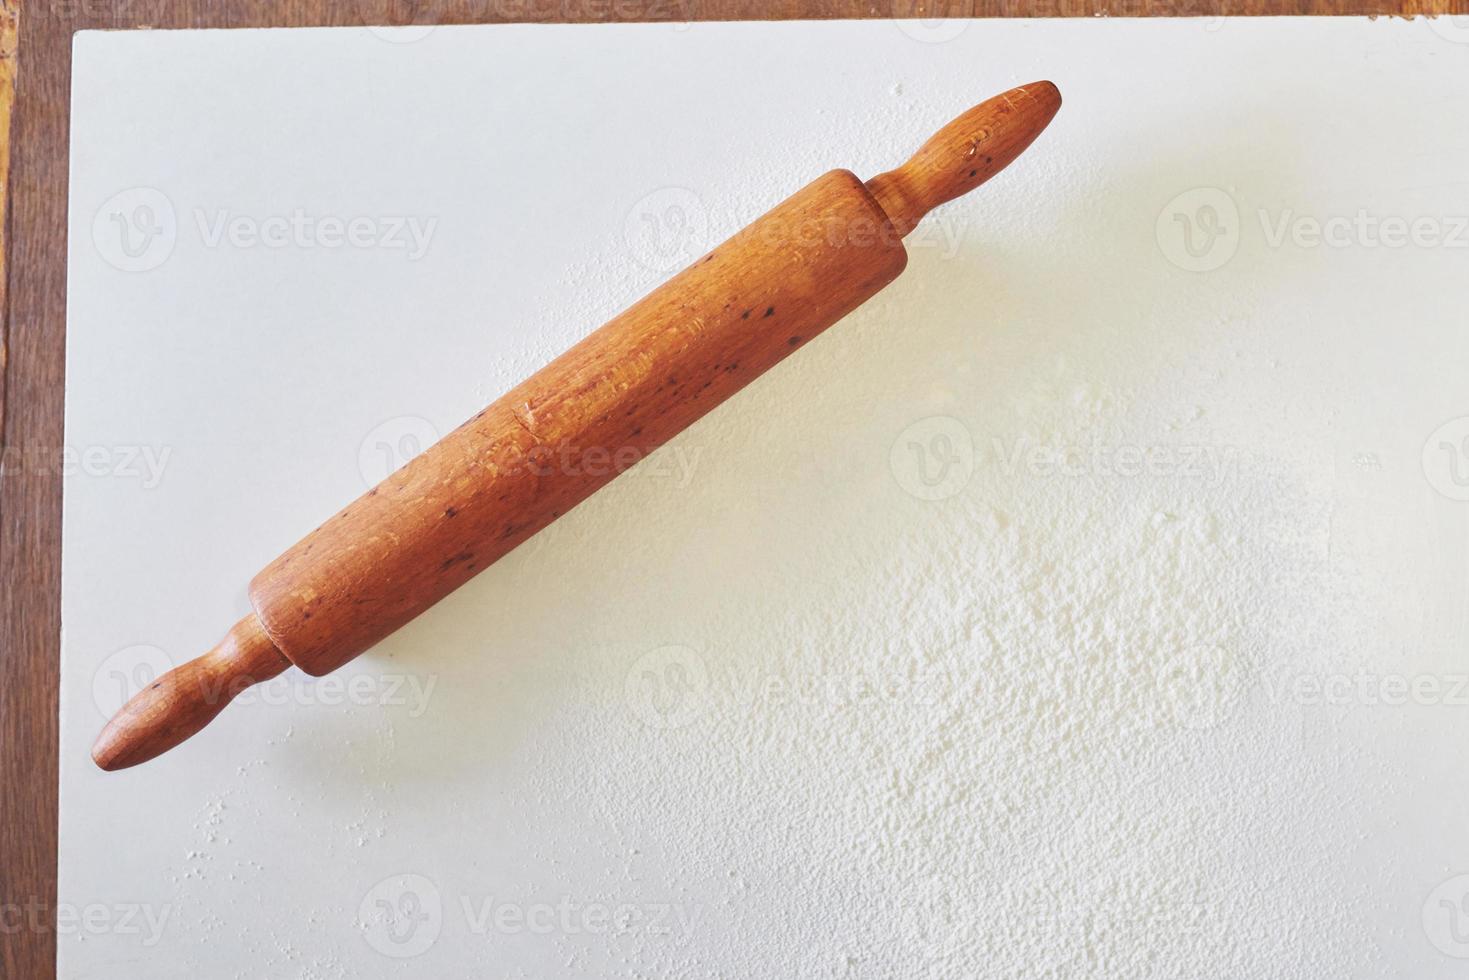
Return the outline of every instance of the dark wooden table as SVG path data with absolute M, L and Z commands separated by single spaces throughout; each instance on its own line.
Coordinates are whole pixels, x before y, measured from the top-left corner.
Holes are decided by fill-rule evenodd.
M 1469 0 L 967 0 L 927 3 L 916 0 L 467 0 L 279 0 L 42 0 L 34 3 L 0 0 L 0 207 L 9 209 L 0 231 L 5 275 L 0 277 L 0 568 L 0 966 L 0 979 L 25 980 L 55 975 L 54 909 L 56 901 L 60 546 L 68 123 L 71 35 L 81 29 L 296 26 L 404 23 L 583 22 L 973 16 L 1413 15 L 1469 12 Z

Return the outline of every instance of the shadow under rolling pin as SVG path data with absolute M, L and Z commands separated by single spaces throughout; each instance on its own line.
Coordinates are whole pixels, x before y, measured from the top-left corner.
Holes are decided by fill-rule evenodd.
M 1048 81 L 1013 88 L 970 109 L 937 132 L 904 165 L 863 182 L 849 171 L 837 169 L 815 180 L 599 329 L 363 495 L 268 565 L 249 585 L 253 613 L 236 624 L 212 651 L 163 675 L 130 700 L 105 727 L 91 751 L 98 767 L 114 771 L 148 761 L 197 733 L 240 692 L 295 665 L 313 676 L 325 674 L 367 650 L 617 476 L 616 467 L 579 465 L 588 450 L 602 458 L 639 460 L 876 293 L 904 269 L 907 257 L 901 240 L 929 210 L 981 185 L 1024 152 L 1060 109 L 1060 92 Z

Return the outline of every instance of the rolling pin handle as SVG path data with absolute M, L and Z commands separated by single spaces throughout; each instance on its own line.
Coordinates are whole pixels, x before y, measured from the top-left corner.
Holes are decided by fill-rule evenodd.
M 1017 87 L 973 107 L 940 129 L 902 166 L 879 175 L 865 183 L 886 213 L 900 237 L 908 234 L 930 210 L 983 184 L 1019 156 L 1049 124 L 1061 105 L 1061 96 L 1056 86 L 1047 80 Z
M 231 701 L 248 687 L 279 675 L 292 663 L 276 648 L 253 612 L 234 626 L 217 646 L 203 655 L 158 677 L 123 706 L 101 733 L 92 749 L 92 758 L 101 769 L 111 771 L 130 767 L 154 758 L 199 732 Z

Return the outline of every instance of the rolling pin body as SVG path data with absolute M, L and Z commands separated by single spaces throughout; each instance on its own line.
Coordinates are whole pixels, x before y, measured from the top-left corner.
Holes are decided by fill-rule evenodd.
M 315 676 L 333 670 L 384 638 L 568 510 L 876 293 L 903 270 L 907 258 L 901 240 L 929 210 L 982 184 L 1018 156 L 1047 125 L 1061 104 L 1055 85 L 1043 81 L 1011 90 L 972 108 L 938 131 L 904 164 L 864 183 L 844 169 L 820 177 L 589 336 L 349 505 L 262 570 L 249 585 L 254 613 L 242 619 L 212 651 L 164 675 L 131 699 L 106 726 L 93 747 L 93 758 L 103 769 L 121 769 L 153 758 L 198 732 L 242 689 L 275 676 L 292 664 Z
M 545 526 L 876 293 L 903 270 L 907 255 L 886 216 L 860 179 L 839 169 L 816 180 L 599 329 L 414 459 L 280 556 L 255 577 L 250 587 L 251 603 L 275 646 L 298 667 L 317 676 L 334 669 L 384 638 Z

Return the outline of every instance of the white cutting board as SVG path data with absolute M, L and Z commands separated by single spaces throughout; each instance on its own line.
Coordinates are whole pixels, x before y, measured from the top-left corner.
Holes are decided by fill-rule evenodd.
M 64 521 L 60 968 L 66 978 L 335 977 L 1455 977 L 1469 954 L 1469 688 L 1469 178 L 1469 30 L 1459 21 L 1219 20 L 908 22 L 82 33 L 74 49 Z M 1067 100 L 1052 129 L 1011 170 L 919 229 L 905 277 L 872 303 L 573 514 L 331 679 L 279 678 L 163 759 L 117 775 L 95 770 L 88 746 L 126 690 L 206 649 L 246 610 L 245 583 L 268 560 L 399 463 L 662 280 L 669 271 L 830 167 L 881 172 L 962 108 L 1039 77 L 1056 81 Z

